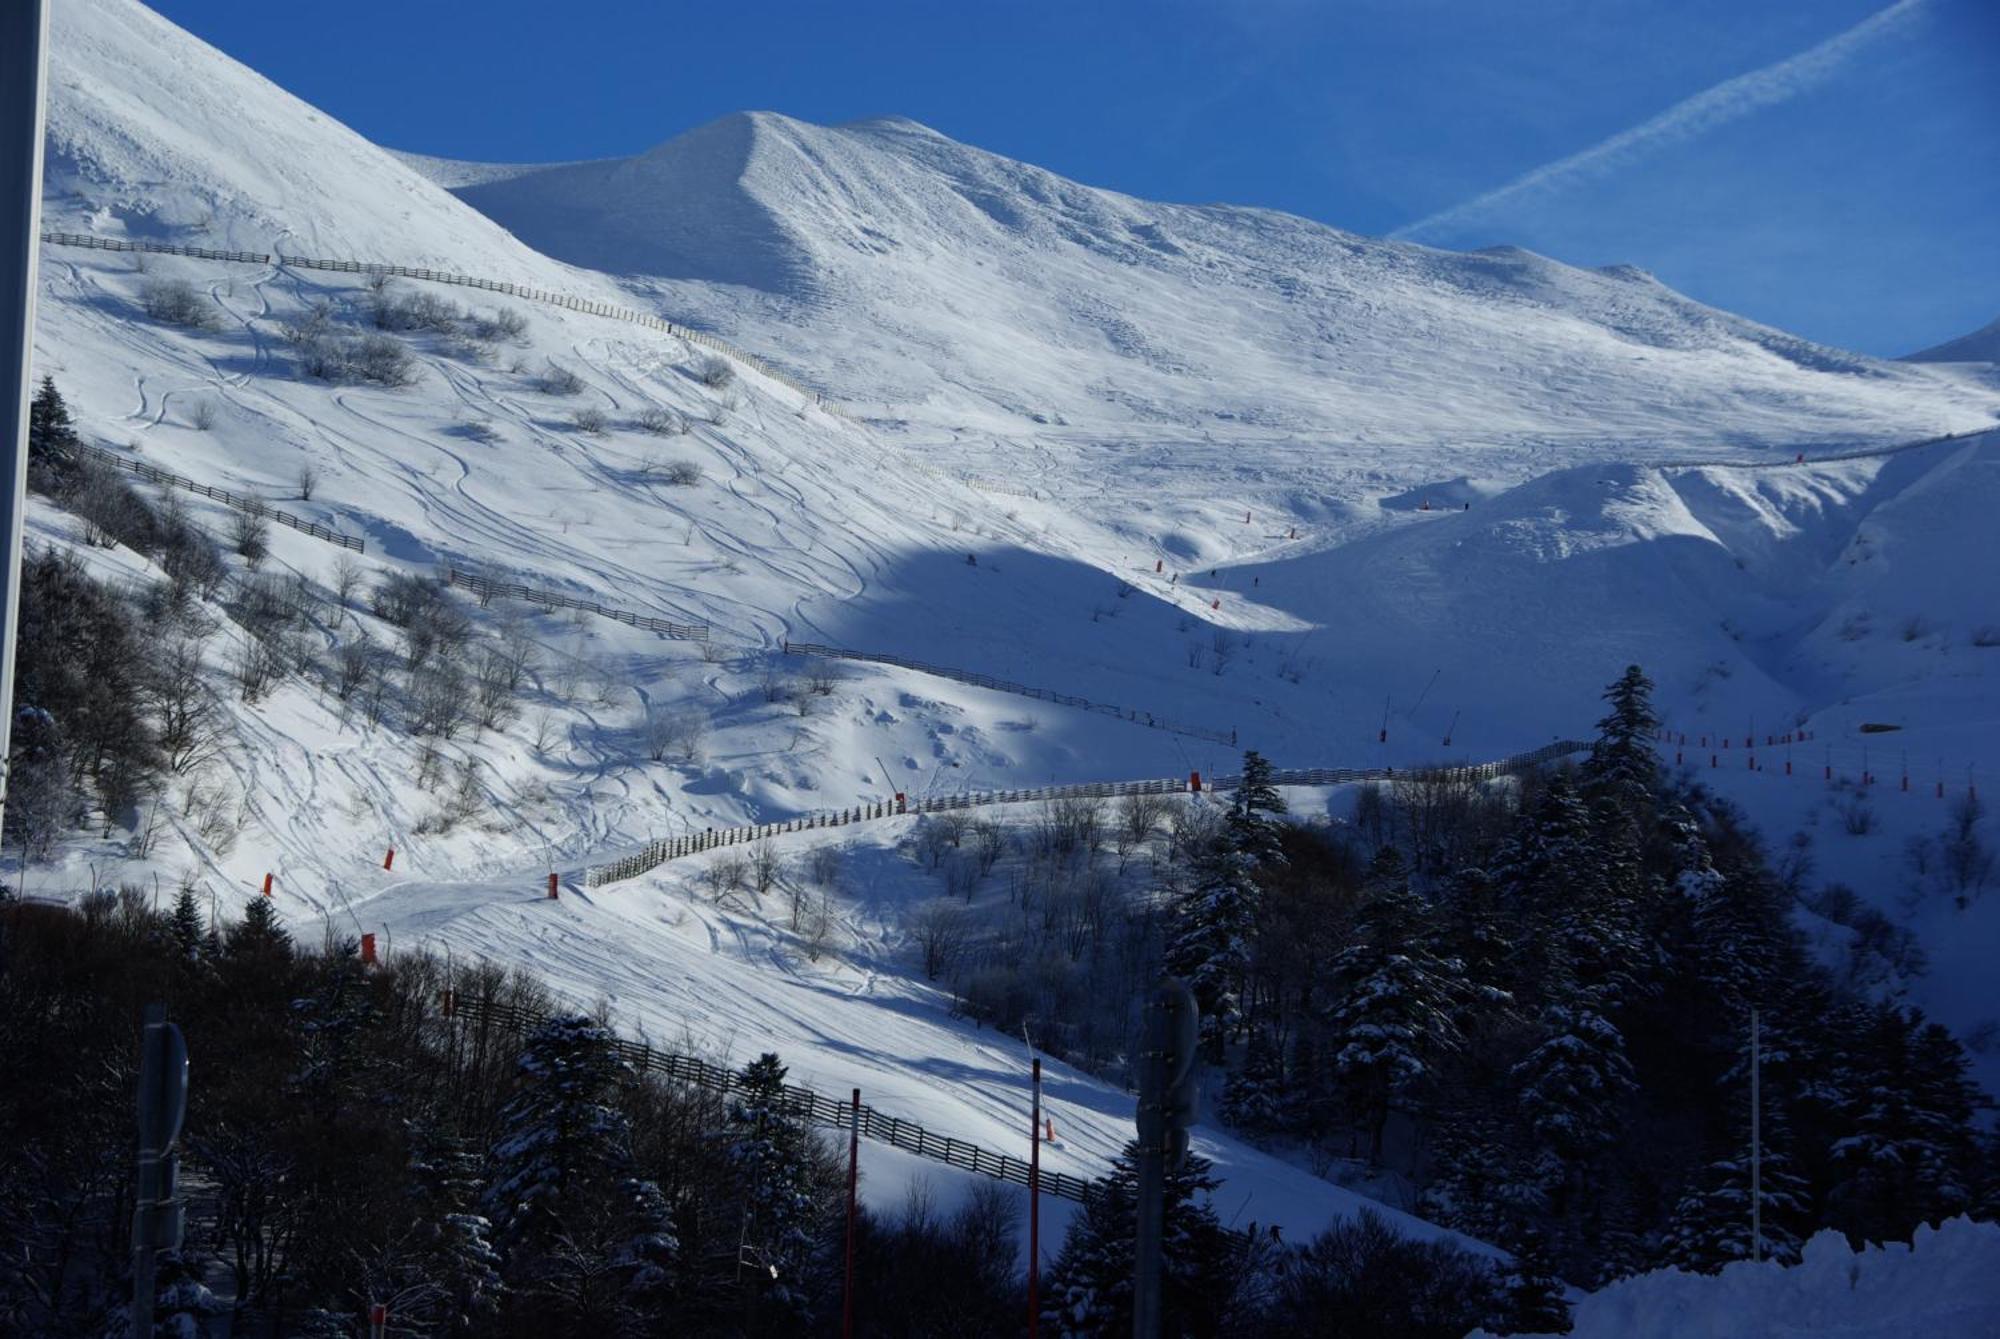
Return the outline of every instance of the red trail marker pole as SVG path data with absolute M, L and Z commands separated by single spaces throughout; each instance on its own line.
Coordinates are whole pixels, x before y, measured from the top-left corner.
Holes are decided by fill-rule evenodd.
M 552 871 L 547 875 L 547 900 L 559 900 L 559 874 Z
M 392 869 L 393 863 L 395 856 L 395 848 L 391 845 L 387 850 L 383 864 L 384 871 Z
M 267 872 L 263 877 L 261 892 L 262 896 L 268 898 L 273 896 L 273 873 Z

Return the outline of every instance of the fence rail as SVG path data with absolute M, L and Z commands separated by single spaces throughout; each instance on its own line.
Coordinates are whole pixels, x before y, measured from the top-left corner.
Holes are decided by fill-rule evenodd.
M 222 502 L 237 509 L 253 513 L 310 536 L 358 553 L 366 551 L 363 541 L 273 507 L 264 500 L 207 485 L 101 448 L 81 444 L 74 448 L 83 458 L 132 473 L 138 477 L 160 485 L 178 488 Z
M 1100 703 L 1077 696 L 1000 679 L 973 671 L 935 665 L 895 655 L 838 648 L 817 644 L 784 641 L 781 645 L 785 654 L 850 660 L 891 665 L 996 691 L 1019 695 L 1106 715 L 1154 729 L 1234 747 L 1237 742 L 1236 732 L 1180 724 L 1141 710 Z
M 843 417 L 853 416 L 822 393 L 759 358 L 707 333 L 628 308 L 502 281 L 427 268 L 358 261 L 221 250 L 146 241 L 131 241 L 47 230 L 40 239 L 47 244 L 120 252 L 139 252 L 258 264 L 276 264 L 290 268 L 406 278 L 474 288 L 645 327 L 720 353 L 803 395 L 824 410 Z
M 844 826 L 910 814 L 922 814 L 996 805 L 1056 800 L 1188 793 L 1198 787 L 1194 777 L 1175 777 L 1140 780 L 1093 782 L 938 796 L 908 802 L 878 801 L 779 822 L 717 829 L 656 840 L 629 856 L 585 869 L 585 885 L 592 888 L 633 878 L 678 858 L 800 831 Z M 1558 758 L 1588 751 L 1592 746 L 1584 741 L 1560 740 L 1537 749 L 1488 762 L 1457 766 L 1276 769 L 1271 783 L 1283 786 L 1315 786 L 1410 777 L 1460 781 L 1484 780 L 1529 770 Z M 1209 778 L 1205 785 L 1217 791 L 1232 791 L 1242 780 L 1238 775 Z
M 500 582 L 448 567 L 444 574 L 448 584 L 468 589 L 485 601 L 495 598 L 514 599 L 547 607 L 580 610 L 673 638 L 706 643 L 710 636 L 706 622 L 684 623 L 606 606 L 596 602 L 519 584 Z
M 1025 1186 L 1030 1185 L 1030 1167 L 1027 1161 L 995 1153 L 970 1142 L 934 1133 L 912 1121 L 890 1116 L 865 1105 L 860 1108 L 859 1128 L 861 1136 L 989 1178 Z M 614 1044 L 619 1057 L 639 1072 L 661 1074 L 672 1080 L 724 1093 L 743 1089 L 740 1073 L 691 1056 L 664 1051 L 620 1038 Z M 845 1130 L 854 1116 L 851 1102 L 831 1098 L 801 1085 L 786 1085 L 781 1089 L 784 1109 L 810 1123 Z M 488 1000 L 474 998 L 453 1002 L 455 1014 L 524 1034 L 544 1021 L 543 1015 Z M 1036 1174 L 1040 1192 L 1081 1203 L 1102 1194 L 1100 1182 L 1062 1173 L 1042 1171 Z

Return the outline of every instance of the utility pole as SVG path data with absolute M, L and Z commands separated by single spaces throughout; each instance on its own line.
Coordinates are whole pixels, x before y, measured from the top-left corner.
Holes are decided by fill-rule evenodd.
M 1759 1012 L 1753 1005 L 1751 1012 L 1751 1155 L 1752 1261 L 1761 1261 L 1761 1044 Z
M 1147 1004 L 1145 1040 L 1140 1058 L 1140 1088 L 1136 1115 L 1138 1160 L 1133 1311 L 1134 1339 L 1158 1339 L 1161 1333 L 1165 1173 L 1183 1164 L 1188 1146 L 1188 1129 L 1194 1117 L 1199 1011 L 1190 991 L 1178 978 L 1166 977 L 1159 983 Z
M 12 0 L 0 7 L 0 820 L 4 820 L 13 707 L 29 412 L 32 395 L 33 330 L 37 286 L 43 158 L 48 0 Z

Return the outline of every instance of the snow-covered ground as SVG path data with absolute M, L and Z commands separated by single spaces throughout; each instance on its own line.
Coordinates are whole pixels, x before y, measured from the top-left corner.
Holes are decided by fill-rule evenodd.
M 1575 1310 L 1573 1339 L 1779 1339 L 1807 1335 L 1819 1339 L 1908 1339 L 1912 1336 L 1967 1336 L 2000 1334 L 2000 1292 L 1993 1287 L 1994 1270 L 2000 1267 L 2000 1225 L 1958 1218 L 1934 1228 L 1918 1227 L 1911 1245 L 1870 1246 L 1854 1253 L 1838 1232 L 1821 1232 L 1805 1244 L 1802 1264 L 1788 1269 L 1774 1263 L 1733 1262 L 1713 1277 L 1666 1269 L 1622 1280 L 1583 1298 Z
M 405 389 L 326 384 L 299 373 L 282 326 L 322 302 L 357 330 L 371 294 L 357 277 L 49 247 L 44 253 L 36 370 L 55 375 L 90 440 L 366 537 L 368 579 L 449 562 L 713 628 L 712 651 L 594 619 L 521 612 L 541 657 L 525 712 L 502 731 L 444 746 L 449 769 L 477 760 L 478 816 L 435 832 L 439 795 L 416 785 L 421 748 L 293 679 L 254 709 L 234 702 L 222 806 L 241 822 L 233 842 L 165 803 L 169 833 L 139 862 L 117 840 L 80 842 L 27 883 L 44 895 L 189 871 L 228 902 L 273 871 L 288 914 L 523 963 L 662 1041 L 685 1034 L 739 1058 L 778 1048 L 800 1078 L 1000 1149 L 1019 1142 L 1022 1048 L 956 1020 L 914 975 L 900 920 L 917 877 L 885 850 L 900 824 L 865 832 L 830 954 L 813 962 L 770 909 L 719 909 L 688 892 L 695 865 L 545 903 L 541 880 L 663 834 L 942 790 L 1231 770 L 1231 751 L 1114 719 L 880 666 L 851 665 L 802 712 L 762 691 L 784 639 L 830 642 L 976 670 L 1227 731 L 1286 766 L 1490 758 L 1588 728 L 1601 686 L 1634 659 L 1655 675 L 1666 717 L 1689 734 L 1811 723 L 1794 773 L 1715 771 L 1774 839 L 1811 829 L 1819 868 L 1918 928 L 1933 966 L 1909 991 L 1970 1037 L 1996 1012 L 1978 978 L 2000 901 L 1908 900 L 1903 839 L 1943 820 L 1929 793 L 1878 795 L 1881 831 L 1849 838 L 1817 781 L 1827 749 L 1853 775 L 1866 739 L 1877 774 L 1963 786 L 2000 756 L 2000 554 L 1989 523 L 2000 495 L 1999 387 L 1980 369 L 1890 364 L 1821 348 L 1692 303 L 1633 271 L 1581 272 L 1520 253 L 1461 255 L 1377 242 L 1261 211 L 1154 206 L 1078 186 L 896 121 L 827 130 L 760 114 L 704 128 L 634 161 L 475 173 L 387 154 L 128 0 L 79 0 L 57 7 L 46 226 L 116 237 L 432 266 L 622 303 L 727 334 L 862 414 L 831 416 L 745 368 L 727 388 L 702 383 L 698 348 L 605 318 L 523 304 L 525 334 L 482 344 L 413 335 L 422 375 Z M 1354 1198 L 1211 1131 L 1225 1215 L 1307 1233 Z M 1059 1069 L 1060 1170 L 1098 1173 L 1127 1136 L 1129 1097 Z M 699 711 L 710 730 L 696 759 L 650 761 L 639 724 L 650 706 Z M 205 331 L 146 320 L 139 295 L 159 278 L 187 278 L 214 304 Z M 331 585 L 338 550 L 278 528 L 271 564 Z M 1906 452 L 1829 462 L 1830 451 L 1947 433 L 1971 434 Z M 394 635 L 361 611 L 322 611 L 319 636 Z M 879 1194 L 896 1194 L 909 1159 L 871 1151 Z M 34 538 L 75 537 L 74 522 L 37 506 Z M 545 388 L 551 362 L 582 379 L 576 395 Z M 130 555 L 96 552 L 92 564 L 138 580 Z M 664 437 L 636 426 L 652 410 L 687 423 Z M 438 296 L 490 313 L 485 294 L 440 287 Z

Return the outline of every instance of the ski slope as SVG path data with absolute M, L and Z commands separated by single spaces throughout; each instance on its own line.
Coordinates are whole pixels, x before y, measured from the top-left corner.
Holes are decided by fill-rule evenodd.
M 607 998 L 620 1024 L 745 1057 L 778 1048 L 799 1077 L 999 1149 L 1019 1142 L 1022 1048 L 960 1023 L 913 973 L 906 914 L 929 893 L 891 846 L 907 824 L 861 834 L 829 950 L 815 962 L 772 907 L 718 907 L 690 893 L 697 867 L 543 902 L 542 879 L 670 835 L 909 795 L 1234 770 L 1233 749 L 888 665 L 850 664 L 803 712 L 763 688 L 806 673 L 777 649 L 804 640 L 955 666 L 1236 733 L 1282 766 L 1364 766 L 1492 759 L 1587 729 L 1601 685 L 1638 659 L 1682 728 L 1803 720 L 1847 748 L 1863 722 L 1894 721 L 1899 744 L 1957 774 L 2000 757 L 1994 510 L 1999 390 L 1977 377 L 1829 351 L 1692 303 L 1633 271 L 1581 272 L 1521 253 L 1461 255 L 1377 242 L 1261 211 L 1145 205 L 982 154 L 903 121 L 824 129 L 761 114 L 709 126 L 634 161 L 481 172 L 388 154 L 129 0 L 75 0 L 56 9 L 45 226 L 101 236 L 436 267 L 631 306 L 728 338 L 860 406 L 864 422 L 828 414 L 749 367 L 712 387 L 690 342 L 582 312 L 521 304 L 524 334 L 483 344 L 412 334 L 418 381 L 398 390 L 304 377 L 283 328 L 321 303 L 356 331 L 373 296 L 362 276 L 50 247 L 44 253 L 35 363 L 61 383 L 88 441 L 366 538 L 365 579 L 453 566 L 711 629 L 711 650 L 556 611 L 480 611 L 482 628 L 518 617 L 540 649 L 528 708 L 503 730 L 441 746 L 449 776 L 471 765 L 478 813 L 441 831 L 421 746 L 294 677 L 253 709 L 226 691 L 233 627 L 208 652 L 233 741 L 205 824 L 177 785 L 150 855 L 89 835 L 25 876 L 30 893 L 70 897 L 98 882 L 196 879 L 226 906 L 272 873 L 288 916 L 531 966 L 579 1003 Z M 1906 987 L 1970 1035 L 1992 1009 L 1972 984 L 1998 903 L 1908 902 L 1893 841 L 1934 820 L 1910 816 L 1826 863 L 1936 944 L 1933 974 Z M 1196 1140 L 1225 1177 L 1224 1216 L 1308 1233 L 1354 1197 L 1207 1129 Z M 1096 1175 L 1124 1141 L 1130 1099 L 1091 1078 L 1057 1071 L 1061 1167 Z M 1828 802 L 1751 774 L 1716 775 L 1781 837 Z M 649 758 L 642 724 L 652 708 L 698 712 L 709 733 L 691 757 Z M 143 315 L 147 283 L 190 281 L 213 310 L 208 329 L 170 328 Z M 331 585 L 338 550 L 279 529 L 267 568 Z M 321 609 L 317 637 L 395 636 L 363 609 Z M 32 542 L 81 543 L 75 520 L 34 505 Z M 157 577 L 126 552 L 90 551 L 94 569 L 133 582 Z M 873 1193 L 892 1199 L 914 1169 L 879 1152 Z M 1951 432 L 1963 435 L 1900 453 L 1822 458 Z M 636 426 L 652 410 L 687 424 L 666 437 Z M 552 363 L 581 379 L 575 395 L 550 392 Z M 1341 811 L 1348 796 L 1313 792 L 1307 813 Z M 487 295 L 437 290 L 486 313 Z

